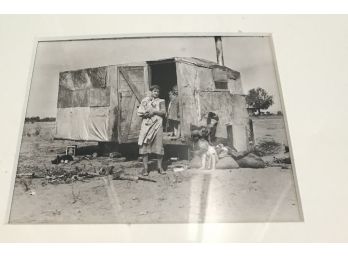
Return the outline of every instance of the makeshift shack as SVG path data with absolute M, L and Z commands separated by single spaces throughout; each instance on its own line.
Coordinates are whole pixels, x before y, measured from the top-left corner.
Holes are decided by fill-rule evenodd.
M 209 112 L 213 112 L 220 116 L 215 137 L 227 140 L 236 149 L 242 151 L 248 149 L 250 140 L 249 136 L 250 126 L 246 103 L 241 84 L 240 73 L 229 68 L 210 61 L 197 58 L 178 57 L 133 64 L 112 65 L 103 67 L 61 72 L 59 78 L 58 107 L 56 123 L 56 138 L 60 139 L 123 143 L 136 142 L 139 134 L 141 119 L 136 113 L 138 105 L 148 91 L 151 84 L 158 84 L 161 89 L 160 98 L 166 99 L 166 106 L 169 102 L 168 94 L 173 85 L 177 83 L 181 115 L 181 135 L 185 139 L 182 143 L 187 144 L 190 138 L 192 125 L 198 126 L 205 122 L 205 118 Z

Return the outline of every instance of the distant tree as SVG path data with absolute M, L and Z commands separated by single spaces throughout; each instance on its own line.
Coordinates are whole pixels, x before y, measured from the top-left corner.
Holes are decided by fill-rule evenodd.
M 258 115 L 262 114 L 261 113 L 261 109 L 264 110 L 268 109 L 274 102 L 273 101 L 273 96 L 269 95 L 265 89 L 258 87 L 259 88 L 249 90 L 248 94 L 246 97 L 247 104 L 251 107 L 255 108 L 258 112 Z
M 46 117 L 39 120 L 42 122 L 51 122 L 57 120 L 53 117 Z
M 25 122 L 31 122 L 32 123 L 40 121 L 40 117 L 38 116 L 34 116 L 32 117 L 27 117 L 25 118 Z

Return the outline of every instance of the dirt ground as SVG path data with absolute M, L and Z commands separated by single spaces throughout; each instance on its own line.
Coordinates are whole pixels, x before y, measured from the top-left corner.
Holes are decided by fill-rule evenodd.
M 281 221 L 301 221 L 301 216 L 298 204 L 292 170 L 279 167 L 268 167 L 260 169 L 242 168 L 230 170 L 203 171 L 194 169 L 190 169 L 178 172 L 169 172 L 165 175 L 161 175 L 156 172 L 151 172 L 149 178 L 157 182 L 141 181 L 113 180 L 111 176 L 101 176 L 90 178 L 86 178 L 68 183 L 54 184 L 46 183 L 44 178 L 24 179 L 16 178 L 10 217 L 10 223 L 113 223 L 166 223 L 209 222 L 258 222 Z M 22 139 L 17 174 L 21 174 L 51 168 L 72 169 L 74 165 L 89 171 L 96 171 L 103 167 L 112 166 L 116 168 L 122 167 L 128 174 L 138 175 L 142 167 L 141 163 L 136 160 L 129 160 L 122 162 L 116 162 L 112 158 L 100 156 L 91 160 L 83 159 L 77 164 L 50 164 L 58 153 L 62 153 L 67 145 L 76 144 L 76 142 L 53 140 L 55 126 L 54 122 L 43 122 L 39 123 L 26 123 Z M 256 143 L 266 139 L 271 139 L 282 144 L 287 144 L 285 134 L 283 121 L 281 117 L 254 119 L 254 130 Z M 77 143 L 79 148 L 88 147 L 95 147 L 93 143 Z M 273 156 L 264 156 L 265 161 Z

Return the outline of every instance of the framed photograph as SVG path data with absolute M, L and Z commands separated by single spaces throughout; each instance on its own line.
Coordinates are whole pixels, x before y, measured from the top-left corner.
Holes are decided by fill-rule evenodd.
M 289 127 L 278 69 L 277 49 L 286 45 L 279 37 L 279 28 L 256 27 L 250 32 L 231 32 L 221 19 L 222 27 L 215 32 L 133 33 L 79 36 L 73 33 L 68 36 L 39 37 L 35 42 L 26 107 L 23 117 L 19 122 L 21 128 L 5 223 L 8 229 L 25 226 L 35 229 L 46 224 L 57 230 L 57 225 L 78 225 L 83 235 L 93 223 L 96 233 L 113 234 L 114 228 L 118 233 L 105 241 L 152 241 L 135 231 L 152 231 L 154 240 L 160 240 L 161 231 L 171 231 L 173 240 L 190 241 L 265 241 L 275 239 L 274 235 L 267 237 L 266 229 L 276 231 L 284 227 L 286 231 L 306 229 L 306 211 L 302 199 L 301 176 L 304 184 L 309 181 L 296 168 L 298 159 L 303 163 L 300 148 L 297 157 L 293 149 L 292 132 Z M 139 16 L 115 17 L 115 21 L 139 20 Z M 241 23 L 250 16 L 226 16 Z M 296 242 L 296 237 L 282 234 L 278 239 L 290 238 Z M 154 16 L 151 22 L 158 22 L 161 18 Z M 296 124 L 294 132 L 299 133 Z M 233 228 L 235 234 L 226 228 Z M 309 207 L 309 215 L 314 210 Z
M 303 221 L 294 167 L 276 70 L 276 65 L 271 34 L 245 35 L 158 35 L 102 38 L 38 40 L 18 164 L 9 220 L 11 224 L 66 224 L 77 223 L 109 224 L 207 223 L 296 221 Z

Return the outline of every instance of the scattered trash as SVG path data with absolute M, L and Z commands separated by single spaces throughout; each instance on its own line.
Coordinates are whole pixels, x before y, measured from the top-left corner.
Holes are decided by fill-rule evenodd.
M 29 192 L 29 195 L 36 195 L 36 192 L 32 190 Z
M 70 155 L 63 155 L 61 156 L 57 155 L 57 157 L 53 160 L 51 162 L 52 164 L 67 163 L 74 160 L 72 156 Z
M 113 153 L 109 153 L 109 157 L 112 158 L 118 158 L 122 157 L 122 154 L 118 152 L 111 152 Z
M 291 159 L 289 153 L 282 153 L 272 156 L 266 156 L 262 158 L 266 161 L 267 166 L 272 167 L 280 167 L 283 169 L 290 169 L 291 167 Z
M 126 180 L 138 182 L 138 180 L 140 180 L 152 182 L 156 183 L 157 181 L 151 179 L 145 178 L 138 176 L 133 175 L 125 174 L 123 169 L 118 169 L 117 171 L 112 174 L 112 179 L 115 180 Z
M 113 161 L 118 162 L 122 162 L 126 161 L 126 157 L 121 157 L 119 158 L 114 158 Z
M 103 167 L 102 166 L 99 170 L 99 175 L 111 175 L 113 172 L 114 166 L 109 166 L 105 168 Z
M 96 152 L 95 151 L 92 155 L 92 158 L 97 158 L 98 157 L 98 153 Z
M 178 161 L 180 159 L 177 157 L 171 157 L 170 160 L 173 161 Z
M 142 211 L 138 214 L 141 215 L 147 215 L 149 213 L 146 209 L 145 211 Z

